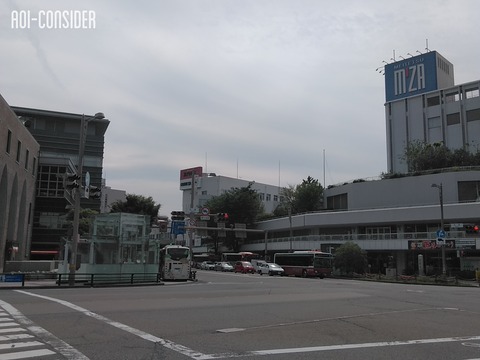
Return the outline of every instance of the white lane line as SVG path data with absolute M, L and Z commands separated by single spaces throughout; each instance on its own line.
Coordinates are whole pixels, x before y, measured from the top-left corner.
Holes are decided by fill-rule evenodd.
M 0 334 L 4 333 L 19 332 L 23 332 L 27 330 L 23 328 L 8 328 L 6 329 L 0 329 Z
M 14 334 L 10 335 L 1 335 L 0 337 L 0 341 L 9 341 L 14 340 L 25 339 L 34 337 L 33 335 L 27 334 Z
M 18 326 L 18 324 L 14 322 L 11 322 L 7 323 L 0 323 L 0 327 L 3 328 L 15 326 Z
M 39 350 L 35 350 L 25 351 L 13 353 L 4 354 L 0 355 L 0 360 L 13 360 L 30 358 L 35 357 L 51 355 L 55 354 L 55 352 L 46 349 L 43 349 Z
M 334 345 L 313 347 L 278 349 L 254 351 L 246 352 L 246 355 L 268 355 L 310 352 L 315 352 L 336 350 L 355 349 L 363 348 L 382 347 L 392 346 L 413 345 L 428 344 L 452 342 L 480 340 L 480 336 L 472 336 L 470 337 L 454 337 L 446 338 L 426 339 L 402 341 L 380 342 L 373 343 L 353 344 Z
M 36 297 L 55 302 L 91 317 L 134 335 L 151 342 L 160 344 L 164 347 L 177 352 L 194 359 L 201 359 L 207 355 L 195 351 L 187 347 L 162 338 L 160 338 L 140 330 L 118 322 L 112 320 L 103 316 L 90 311 L 86 309 L 66 301 L 21 290 L 13 290 L 30 296 Z
M 0 301 L 0 306 L 4 309 L 20 324 L 26 327 L 25 329 L 21 328 L 16 331 L 25 331 L 27 329 L 37 337 L 51 346 L 69 360 L 89 360 L 89 358 L 84 355 L 73 347 L 46 330 L 36 325 L 13 306 L 1 300 Z M 13 329 L 0 329 L 1 330 L 12 332 Z M 0 360 L 7 360 L 7 359 L 0 357 Z
M 14 343 L 0 344 L 0 350 L 12 349 L 16 349 L 26 347 L 40 346 L 45 344 L 42 343 L 37 341 L 31 341 L 29 342 L 18 342 Z
M 296 348 L 274 349 L 267 350 L 249 351 L 238 353 L 208 354 L 203 354 L 178 344 L 157 337 L 126 325 L 117 322 L 66 301 L 20 290 L 13 290 L 18 292 L 58 303 L 101 321 L 140 337 L 146 340 L 158 343 L 165 347 L 197 360 L 211 360 L 225 358 L 235 358 L 249 356 L 256 356 L 288 354 L 310 352 L 357 349 L 363 348 L 414 345 L 466 341 L 480 340 L 480 336 L 458 337 L 413 340 L 369 343 L 334 345 Z

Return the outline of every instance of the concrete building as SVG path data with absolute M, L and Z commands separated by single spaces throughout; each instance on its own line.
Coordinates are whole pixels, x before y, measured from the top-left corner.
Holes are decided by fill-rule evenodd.
M 0 96 L 0 143 L 2 147 L 0 151 L 0 273 L 3 272 L 5 260 L 23 260 L 29 258 L 30 244 L 32 233 L 32 220 L 35 201 L 35 188 L 40 146 L 28 130 L 32 123 L 18 118 L 7 103 L 4 98 Z
M 28 129 L 40 145 L 40 153 L 38 163 L 38 176 L 33 222 L 31 250 L 29 255 L 32 260 L 50 260 L 62 258 L 64 245 L 69 233 L 67 218 L 69 204 L 68 195 L 64 188 L 64 175 L 68 173 L 75 173 L 78 165 L 80 138 L 81 122 L 84 115 L 19 107 L 12 107 L 12 109 L 21 120 L 30 124 Z M 91 116 L 86 116 L 90 120 L 86 122 L 86 136 L 82 184 L 85 184 L 85 175 L 88 171 L 90 178 L 90 185 L 98 187 L 102 185 L 103 156 L 104 148 L 104 136 L 110 121 L 106 119 L 95 119 Z M 101 199 L 92 199 L 82 198 L 81 207 L 100 211 Z
M 472 152 L 477 152 L 480 148 L 480 80 L 458 85 L 454 85 L 454 72 L 453 65 L 436 51 L 432 51 L 417 56 L 392 63 L 385 66 L 386 101 L 385 106 L 387 138 L 387 160 L 388 172 L 395 173 L 408 173 L 408 164 L 404 157 L 407 146 L 414 141 L 419 141 L 431 144 L 440 142 L 452 150 L 463 148 Z
M 266 237 L 249 238 L 242 247 L 242 251 L 253 251 L 270 257 L 276 252 L 317 249 L 329 252 L 347 241 L 353 241 L 368 253 L 370 271 L 395 274 L 438 274 L 447 269 L 447 274 L 456 274 L 463 270 L 471 271 L 480 266 L 480 169 L 455 168 L 408 176 L 408 165 L 403 158 L 408 143 L 417 140 L 427 143 L 442 142 L 451 149 L 462 148 L 477 152 L 480 139 L 480 80 L 458 85 L 453 84 L 453 65 L 435 51 L 424 54 L 390 64 L 385 67 L 388 171 L 390 178 L 374 181 L 356 181 L 352 183 L 328 187 L 324 193 L 325 211 L 297 215 L 260 222 L 257 227 L 266 232 Z
M 272 213 L 279 204 L 281 199 L 281 187 L 235 178 L 223 176 L 212 173 L 203 173 L 203 167 L 185 169 L 180 171 L 180 188 L 183 192 L 182 201 L 182 211 L 189 213 L 192 206 L 192 175 L 193 173 L 195 186 L 193 193 L 193 209 L 198 213 L 210 198 L 218 196 L 232 189 L 245 187 L 252 183 L 252 189 L 258 193 L 264 207 L 266 213 Z

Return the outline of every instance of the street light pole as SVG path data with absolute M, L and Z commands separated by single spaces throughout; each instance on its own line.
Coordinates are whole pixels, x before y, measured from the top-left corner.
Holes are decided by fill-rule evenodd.
M 441 215 L 441 220 L 440 229 L 443 233 L 444 229 L 444 219 L 443 198 L 443 185 L 441 182 L 438 186 L 438 184 L 432 184 L 432 187 L 435 187 L 439 189 L 439 196 Z M 445 244 L 446 240 L 444 237 L 443 242 L 443 243 L 441 247 L 442 261 L 442 273 L 445 277 L 446 273 L 446 263 Z
M 79 148 L 78 161 L 76 174 L 79 178 L 79 185 L 81 185 L 74 190 L 74 207 L 73 230 L 70 256 L 69 271 L 69 286 L 75 286 L 75 275 L 77 263 L 77 251 L 79 239 L 79 229 L 80 207 L 83 169 L 83 162 L 88 124 L 89 120 L 100 119 L 104 119 L 105 117 L 103 113 L 99 112 L 92 117 L 86 117 L 83 113 L 81 120 L 80 131 Z

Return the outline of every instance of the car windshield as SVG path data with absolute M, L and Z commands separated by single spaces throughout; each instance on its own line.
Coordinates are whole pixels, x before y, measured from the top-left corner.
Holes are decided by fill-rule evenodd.
M 273 264 L 269 264 L 268 263 L 269 267 L 274 268 L 280 268 L 280 266 L 276 264 L 271 263 Z

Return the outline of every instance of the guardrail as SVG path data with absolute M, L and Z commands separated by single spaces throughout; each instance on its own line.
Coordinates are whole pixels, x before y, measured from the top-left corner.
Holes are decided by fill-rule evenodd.
M 82 286 L 88 286 L 92 287 L 97 286 L 147 284 L 157 284 L 162 283 L 159 273 L 113 273 L 79 274 L 75 274 L 73 283 L 75 287 Z M 62 274 L 56 273 L 11 273 L 9 274 L 0 274 L 0 287 L 9 287 L 14 286 L 14 283 L 20 283 L 18 287 L 33 286 L 56 286 L 60 287 L 65 286 L 71 286 L 70 282 L 69 273 Z

